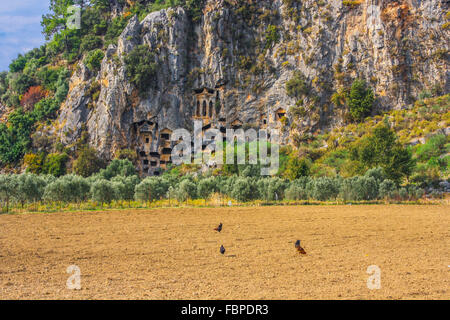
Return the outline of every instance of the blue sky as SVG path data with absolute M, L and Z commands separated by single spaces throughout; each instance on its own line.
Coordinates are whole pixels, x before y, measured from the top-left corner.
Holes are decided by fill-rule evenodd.
M 24 53 L 45 43 L 45 39 L 41 32 L 42 29 L 40 23 L 42 15 L 48 12 L 49 0 L 0 0 L 0 71 L 6 71 L 10 63 L 20 53 Z

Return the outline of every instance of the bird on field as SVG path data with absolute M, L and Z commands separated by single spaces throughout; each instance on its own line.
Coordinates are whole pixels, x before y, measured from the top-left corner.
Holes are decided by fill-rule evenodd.
M 295 242 L 295 247 L 299 253 L 299 254 L 306 255 L 306 251 L 301 247 L 300 240 L 297 240 L 296 244 Z
M 218 227 L 214 229 L 216 231 L 220 233 L 222 231 L 223 225 L 221 222 Z
M 220 249 L 220 253 L 223 255 L 224 255 L 226 250 L 225 249 L 223 245 L 222 245 Z

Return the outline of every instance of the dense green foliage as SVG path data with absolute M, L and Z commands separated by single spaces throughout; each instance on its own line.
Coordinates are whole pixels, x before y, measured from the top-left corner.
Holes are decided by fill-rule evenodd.
M 155 55 L 151 51 L 149 47 L 145 45 L 141 45 L 136 47 L 126 56 L 124 60 L 126 67 L 126 71 L 131 83 L 133 83 L 138 89 L 140 93 L 145 95 L 147 91 L 150 86 L 155 84 L 155 77 L 157 70 L 157 65 L 155 61 Z
M 414 165 L 411 151 L 403 147 L 398 141 L 394 131 L 384 125 L 374 129 L 373 134 L 362 139 L 356 144 L 352 150 L 352 156 L 353 160 L 359 161 L 362 166 L 366 168 L 383 167 L 387 177 L 393 181 L 400 182 L 403 177 L 408 177 L 411 175 Z
M 311 164 L 310 163 L 307 159 L 303 158 L 301 159 L 294 155 L 293 156 L 291 155 L 288 162 L 285 173 L 284 175 L 290 180 L 295 180 L 301 177 L 308 176 L 310 175 L 310 168 Z
M 132 163 L 127 160 L 114 160 L 105 170 L 86 178 L 75 175 L 66 175 L 58 178 L 48 175 L 38 175 L 26 173 L 19 175 L 0 175 L 0 199 L 6 207 L 10 207 L 13 202 L 22 206 L 27 203 L 43 202 L 70 203 L 79 203 L 89 200 L 102 204 L 107 204 L 113 201 L 135 201 L 150 202 L 163 199 L 175 199 L 180 203 L 190 200 L 201 199 L 208 200 L 213 194 L 217 194 L 223 199 L 234 199 L 240 202 L 259 200 L 265 201 L 304 200 L 333 201 L 337 200 L 350 201 L 368 201 L 380 199 L 413 200 L 421 198 L 425 193 L 422 189 L 414 185 L 400 187 L 394 182 L 388 179 L 382 168 L 377 168 L 370 170 L 363 176 L 358 176 L 346 179 L 338 176 L 334 178 L 323 177 L 319 178 L 303 177 L 291 181 L 277 177 L 272 178 L 241 176 L 234 175 L 227 177 L 206 175 L 202 176 L 180 175 L 176 171 L 167 173 L 160 177 L 151 177 L 141 180 L 132 170 Z
M 104 203 L 109 203 L 116 198 L 116 191 L 114 187 L 114 184 L 107 180 L 102 179 L 98 179 L 92 183 L 91 188 L 92 199 L 103 204 Z
M 94 148 L 84 147 L 79 152 L 76 160 L 73 166 L 73 170 L 76 174 L 84 177 L 88 177 L 97 172 L 104 167 L 104 161 L 98 157 L 97 152 Z
M 274 45 L 278 43 L 280 39 L 278 27 L 274 25 L 270 25 L 267 27 L 266 34 L 266 41 L 265 48 L 268 49 L 272 49 Z
M 55 115 L 60 105 L 65 99 L 69 89 L 68 80 L 70 73 L 66 68 L 53 68 L 45 67 L 38 69 L 39 63 L 37 58 L 42 54 L 41 50 L 32 50 L 24 56 L 20 56 L 18 59 L 26 61 L 25 66 L 19 73 L 9 73 L 3 76 L 1 92 L 1 102 L 8 106 L 16 108 L 9 114 L 7 124 L 0 124 L 0 161 L 5 164 L 18 162 L 30 150 L 31 140 L 31 135 L 37 122 L 52 119 Z M 40 85 L 48 91 L 50 95 L 33 104 L 30 110 L 24 110 L 20 105 L 20 100 L 24 93 L 32 86 L 36 85 Z M 19 70 L 16 65 L 13 70 Z
M 104 53 L 101 49 L 98 49 L 91 51 L 87 54 L 85 59 L 84 62 L 85 64 L 89 69 L 90 70 L 94 72 L 98 72 L 99 71 L 101 66 L 101 62 L 104 57 Z
M 24 163 L 26 167 L 26 171 L 29 173 L 40 174 L 46 174 L 58 177 L 65 175 L 67 171 L 67 163 L 69 159 L 68 155 L 65 153 L 56 153 L 46 154 L 41 152 L 35 154 L 31 153 L 25 155 L 24 159 Z
M 149 178 L 145 179 L 135 187 L 135 196 L 137 200 L 146 201 L 151 201 L 155 199 L 159 199 L 165 196 L 167 192 L 169 187 L 169 183 L 164 179 L 156 177 L 157 178 Z
M 127 177 L 137 175 L 137 173 L 136 169 L 132 163 L 129 160 L 125 159 L 122 160 L 116 159 L 109 164 L 107 168 L 100 170 L 99 175 L 100 176 L 107 180 L 109 180 L 117 176 Z
M 297 71 L 296 71 L 293 76 L 290 80 L 286 82 L 286 91 L 289 96 L 297 98 L 301 98 L 303 96 L 308 94 L 310 89 L 303 74 L 301 72 Z
M 47 154 L 45 161 L 43 165 L 43 173 L 52 175 L 56 177 L 62 176 L 66 174 L 66 164 L 68 160 L 68 155 L 64 153 L 62 154 L 57 153 Z
M 24 156 L 25 152 L 29 149 L 31 141 L 30 140 L 30 136 L 35 122 L 35 118 L 33 114 L 26 113 L 20 108 L 10 113 L 8 120 L 8 124 L 0 123 L 0 161 L 6 163 L 13 163 L 19 161 Z
M 348 102 L 350 110 L 350 114 L 354 120 L 360 120 L 367 116 L 371 113 L 374 101 L 374 94 L 372 89 L 368 87 L 365 81 L 357 79 L 353 82 L 348 99 Z

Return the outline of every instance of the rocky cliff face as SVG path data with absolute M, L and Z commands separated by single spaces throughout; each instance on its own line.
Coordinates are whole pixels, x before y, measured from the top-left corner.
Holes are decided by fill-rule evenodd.
M 202 119 L 216 127 L 278 127 L 283 130 L 286 141 L 295 133 L 314 131 L 339 125 L 344 121 L 345 107 L 338 107 L 331 102 L 331 94 L 351 84 L 352 79 L 361 78 L 369 82 L 376 94 L 376 110 L 400 108 L 412 101 L 422 90 L 434 88 L 449 92 L 449 31 L 447 24 L 448 0 L 417 0 L 315 1 L 260 0 L 256 1 L 211 0 L 206 3 L 202 20 L 193 23 L 182 7 L 150 13 L 142 22 L 133 17 L 115 45 L 108 46 L 99 73 L 92 73 L 80 61 L 71 79 L 70 91 L 60 113 L 56 132 L 64 143 L 70 144 L 78 140 L 84 130 L 89 134 L 89 142 L 106 158 L 112 158 L 117 150 L 124 148 L 138 149 L 142 138 L 148 132 L 153 153 L 161 152 L 160 132 L 183 128 L 192 129 L 194 118 Z M 127 79 L 124 57 L 140 44 L 145 44 L 157 57 L 158 71 L 155 79 L 156 85 L 143 95 Z M 286 83 L 299 70 L 309 85 L 309 93 L 300 99 L 287 96 Z M 292 105 L 302 109 L 302 116 L 293 117 L 288 111 Z M 101 92 L 96 100 L 91 93 L 94 86 Z

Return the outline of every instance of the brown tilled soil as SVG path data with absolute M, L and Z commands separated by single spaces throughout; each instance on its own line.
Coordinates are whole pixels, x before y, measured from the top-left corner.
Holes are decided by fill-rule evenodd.
M 0 299 L 386 299 L 450 299 L 450 231 L 449 206 L 391 206 L 313 206 L 203 209 L 166 209 L 143 211 L 126 211 L 83 213 L 0 215 Z M 81 270 L 81 290 L 75 291 L 66 289 L 66 281 L 70 275 L 66 271 L 69 265 L 77 265 Z M 377 265 L 381 270 L 381 290 L 367 289 L 367 267 Z M 294 242 L 299 238 L 308 255 L 300 257 L 295 251 Z M 225 226 L 220 235 L 212 230 L 222 221 Z M 227 251 L 223 257 L 218 251 L 222 243 Z

